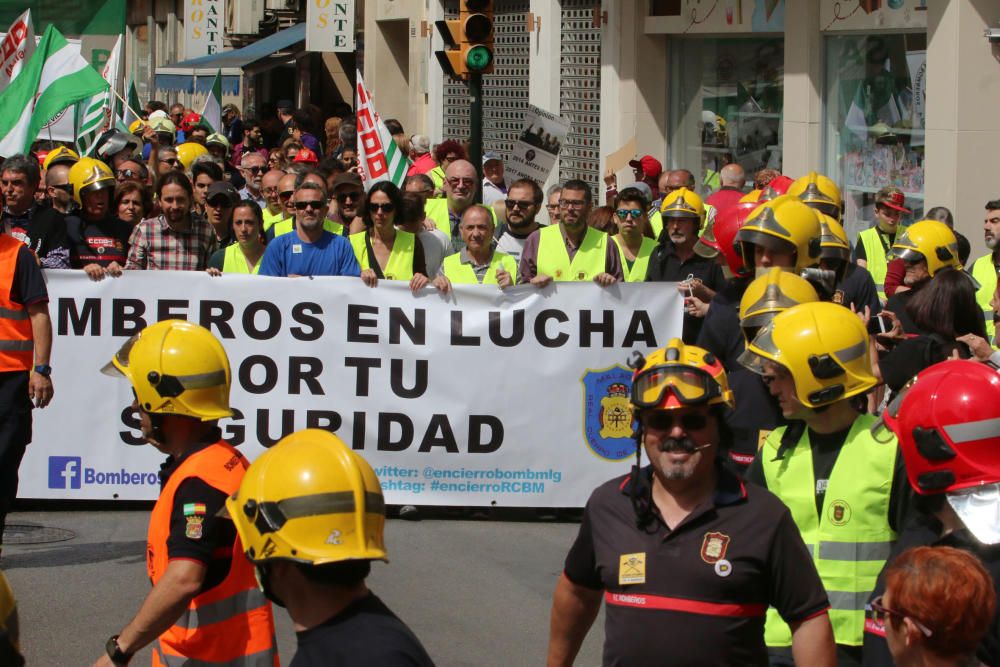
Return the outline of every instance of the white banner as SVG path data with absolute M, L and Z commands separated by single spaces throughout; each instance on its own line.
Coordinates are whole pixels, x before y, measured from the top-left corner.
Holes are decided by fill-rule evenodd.
M 570 122 L 560 117 L 529 104 L 525 116 L 525 126 L 505 167 L 506 172 L 515 180 L 525 178 L 541 183 L 546 181 L 554 165 L 557 156 L 570 130 Z
M 224 14 L 224 5 L 223 0 L 184 0 L 184 56 L 185 60 L 218 53 L 223 50 Z
M 19 74 L 25 63 L 33 54 L 36 44 L 36 40 L 32 24 L 30 9 L 28 9 L 17 18 L 0 41 L 0 90 L 4 89 Z
M 307 0 L 306 50 L 326 52 L 355 52 L 355 0 Z
M 405 282 L 381 281 L 377 289 L 364 288 L 357 278 L 278 278 L 194 273 L 127 272 L 123 278 L 92 282 L 80 271 L 47 271 L 54 335 L 53 364 L 54 402 L 34 415 L 34 438 L 20 469 L 20 497 L 78 499 L 153 499 L 158 493 L 157 471 L 165 456 L 140 441 L 129 383 L 98 373 L 123 342 L 149 322 L 171 318 L 188 319 L 209 327 L 224 343 L 232 365 L 234 418 L 221 421 L 224 436 L 251 458 L 289 432 L 311 426 L 334 431 L 374 465 L 391 504 L 475 506 L 581 507 L 595 485 L 629 470 L 634 452 L 627 398 L 630 374 L 624 364 L 633 348 L 647 353 L 681 334 L 682 300 L 673 285 L 632 283 L 603 288 L 591 283 L 558 283 L 543 290 L 527 285 L 500 291 L 493 287 L 455 285 L 452 296 L 428 288 L 414 297 Z

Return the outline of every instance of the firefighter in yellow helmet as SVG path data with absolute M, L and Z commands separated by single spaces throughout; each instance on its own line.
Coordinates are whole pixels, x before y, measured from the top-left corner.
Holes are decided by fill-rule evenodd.
M 185 171 L 190 172 L 191 167 L 195 160 L 201 156 L 209 154 L 208 149 L 204 146 L 200 144 L 192 142 L 187 142 L 177 146 L 177 156 L 181 163 Z
M 735 241 L 744 258 L 745 265 L 753 267 L 758 276 L 768 269 L 775 266 L 797 273 L 818 265 L 821 245 L 821 225 L 814 211 L 793 196 L 783 195 L 760 205 L 748 218 L 735 237 Z
M 160 472 L 161 491 L 151 516 L 146 551 L 147 569 L 153 588 L 131 622 L 107 641 L 101 665 L 124 665 L 140 649 L 153 643 L 153 665 L 198 664 L 273 664 L 277 660 L 271 606 L 259 589 L 232 522 L 219 516 L 228 497 L 237 491 L 250 462 L 221 436 L 218 420 L 232 416 L 229 402 L 231 370 L 223 345 L 204 327 L 181 320 L 166 320 L 148 326 L 125 343 L 103 370 L 106 374 L 125 377 L 131 384 L 143 438 L 168 457 Z
M 80 156 L 73 150 L 64 146 L 59 146 L 48 153 L 43 163 L 43 169 L 47 171 L 54 165 L 63 164 L 71 166 L 79 160 Z
M 274 603 L 286 608 L 298 632 L 298 649 L 293 664 L 398 665 L 429 666 L 434 664 L 415 635 L 365 584 L 374 560 L 388 561 L 384 540 L 385 506 L 379 480 L 369 464 L 338 437 L 324 430 L 306 429 L 288 435 L 261 455 L 250 467 L 237 492 L 226 503 L 226 513 L 236 525 L 248 561 L 253 564 L 262 590 Z
M 112 210 L 113 196 L 117 182 L 111 170 L 104 162 L 88 157 L 82 157 L 69 170 L 69 181 L 74 199 L 79 207 L 75 215 L 66 216 L 66 225 L 70 246 L 70 264 L 72 268 L 83 269 L 92 280 L 98 281 L 107 276 L 120 276 L 127 260 L 132 227 L 118 218 Z
M 43 169 L 42 178 L 44 182 L 46 197 L 54 210 L 64 215 L 68 214 L 72 209 L 72 190 L 68 181 L 70 169 L 80 157 L 76 152 L 64 146 L 59 146 L 48 153 L 42 164 Z
M 827 298 L 832 301 L 854 309 L 858 313 L 867 313 L 870 318 L 877 317 L 882 307 L 875 283 L 870 273 L 863 267 L 850 261 L 851 247 L 846 232 L 841 224 L 831 216 L 817 211 L 821 224 L 820 268 L 834 273 L 834 280 L 831 284 L 831 292 Z
M 828 215 L 839 221 L 841 217 L 843 204 L 840 189 L 832 179 L 816 172 L 809 172 L 808 174 L 794 181 L 787 189 L 787 194 L 796 197 L 808 206 Z
M 747 474 L 748 480 L 768 488 L 788 506 L 821 576 L 830 601 L 830 615 L 841 664 L 861 664 L 865 604 L 899 529 L 907 495 L 906 475 L 894 440 L 875 439 L 870 431 L 876 417 L 861 413 L 858 405 L 878 382 L 872 370 L 868 332 L 858 315 L 835 303 L 802 303 L 779 314 L 759 331 L 741 360 L 749 369 L 761 375 L 790 424 L 772 431 Z M 793 638 L 785 622 L 771 609 L 764 631 L 773 660 L 789 659 Z
M 645 357 L 634 352 L 631 405 L 636 424 L 637 459 L 644 450 L 650 463 L 598 486 L 587 502 L 579 534 L 570 550 L 554 593 L 550 625 L 548 665 L 571 665 L 603 601 L 606 605 L 605 664 L 644 665 L 683 663 L 703 665 L 756 665 L 768 663 L 761 622 L 768 607 L 776 608 L 795 628 L 795 650 L 799 664 L 832 666 L 834 654 L 825 593 L 789 511 L 770 492 L 744 484 L 721 463 L 730 442 L 723 415 L 735 402 L 724 369 L 714 354 L 676 339 Z

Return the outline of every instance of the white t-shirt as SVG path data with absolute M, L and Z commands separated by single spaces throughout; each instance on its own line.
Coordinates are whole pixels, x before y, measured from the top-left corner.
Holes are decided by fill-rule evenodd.
M 453 250 L 450 238 L 437 228 L 433 230 L 425 230 L 418 233 L 418 238 L 421 243 L 423 248 L 426 267 L 428 277 L 433 278 L 438 275 L 441 264 L 445 256 L 452 254 Z

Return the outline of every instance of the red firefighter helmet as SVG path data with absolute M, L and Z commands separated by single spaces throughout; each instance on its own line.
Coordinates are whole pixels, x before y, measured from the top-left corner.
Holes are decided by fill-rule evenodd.
M 757 203 L 761 203 L 772 200 L 787 193 L 788 190 L 794 182 L 793 178 L 783 175 L 779 175 L 770 181 L 762 190 Z
M 1000 374 L 988 365 L 969 360 L 949 360 L 934 365 L 921 372 L 912 384 L 893 401 L 882 416 L 882 421 L 897 434 L 911 487 L 919 494 L 938 494 L 1000 482 Z
M 742 256 L 735 244 L 735 236 L 748 217 L 759 204 L 755 202 L 746 202 L 736 204 L 724 209 L 718 213 L 708 230 L 700 236 L 694 251 L 703 256 L 714 256 L 721 252 L 725 260 L 729 270 L 735 277 L 745 277 L 753 274 L 753 269 L 746 266 Z M 705 248 L 699 249 L 700 245 Z

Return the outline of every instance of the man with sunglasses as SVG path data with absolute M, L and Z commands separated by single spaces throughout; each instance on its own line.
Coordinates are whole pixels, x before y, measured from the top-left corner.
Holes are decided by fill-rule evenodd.
M 283 199 L 287 197 L 286 204 L 288 211 L 288 216 L 272 225 L 266 233 L 266 239 L 271 239 L 293 231 L 296 226 L 296 211 L 294 207 L 294 200 L 290 197 L 305 183 L 310 182 L 317 185 L 326 191 L 326 179 L 322 173 L 314 169 L 308 169 L 295 175 L 293 185 L 289 186 L 289 182 L 283 180 L 278 184 L 283 188 L 278 197 Z M 327 216 L 323 221 L 323 229 L 334 234 L 345 235 L 346 225 L 331 219 L 328 208 Z M 353 205 L 353 195 L 344 198 L 348 205 Z M 295 189 L 290 192 L 284 188 L 292 187 Z M 351 174 L 359 183 L 360 179 L 355 175 Z M 359 195 L 362 199 L 364 195 Z
M 365 198 L 364 189 L 361 179 L 356 173 L 347 172 L 338 175 L 333 181 L 330 198 L 336 202 L 336 210 L 330 213 L 330 219 L 342 227 L 338 233 L 346 235 L 349 231 L 359 231 L 364 228 L 357 226 L 362 224 L 358 218 L 361 206 Z M 356 225 L 353 229 L 352 224 Z
M 898 439 L 909 483 L 915 493 L 913 521 L 908 521 L 874 587 L 866 616 L 863 653 L 865 666 L 888 667 L 894 664 L 886 639 L 885 611 L 878 610 L 880 599 L 886 591 L 886 575 L 900 554 L 917 546 L 952 547 L 975 556 L 989 573 L 994 590 L 1000 591 L 1000 464 L 1000 377 L 993 365 L 966 360 L 948 360 L 925 369 L 893 401 L 873 428 L 875 439 L 884 440 L 893 433 Z M 995 615 L 976 651 L 977 660 L 986 665 L 1000 664 L 1000 616 Z M 891 599 L 885 606 L 893 607 Z
M 120 183 L 127 181 L 133 181 L 144 186 L 149 186 L 149 172 L 146 166 L 140 162 L 132 159 L 128 159 L 121 163 L 115 171 L 116 180 Z
M 50 166 L 45 172 L 46 197 L 51 207 L 56 211 L 64 215 L 69 214 L 72 204 L 72 188 L 69 183 L 68 175 L 72 164 L 61 163 Z
M 295 226 L 291 232 L 278 235 L 268 244 L 259 271 L 259 275 L 282 276 L 360 276 L 361 271 L 350 242 L 344 236 L 324 230 L 324 222 L 328 207 L 326 192 L 323 186 L 311 181 L 302 184 L 292 195 L 292 206 L 295 211 Z
M 840 665 L 861 665 L 865 604 L 906 516 L 906 476 L 894 437 L 876 440 L 869 431 L 876 419 L 859 411 L 859 403 L 878 382 L 872 370 L 868 333 L 860 317 L 843 306 L 826 301 L 799 304 L 778 314 L 759 331 L 739 360 L 751 371 L 760 374 L 790 425 L 776 428 L 768 436 L 747 472 L 747 479 L 770 490 L 788 506 L 819 571 L 831 603 L 830 615 Z M 769 611 L 765 633 L 773 665 L 787 665 L 792 638 L 784 621 Z
M 630 474 L 613 479 L 594 490 L 587 504 L 578 535 L 567 557 L 553 597 L 548 654 L 548 666 L 571 665 L 603 599 L 606 605 L 604 663 L 628 665 L 701 664 L 709 665 L 768 665 L 763 633 L 765 611 L 772 606 L 793 626 L 796 663 L 826 667 L 835 665 L 827 597 L 806 548 L 787 508 L 766 489 L 745 485 L 720 463 L 729 444 L 723 414 L 735 401 L 721 364 L 711 353 L 674 339 L 645 358 L 634 353 L 631 405 L 636 428 L 637 463 Z M 638 465 L 644 450 L 650 462 L 646 467 Z
M 530 179 L 520 179 L 511 184 L 504 202 L 506 221 L 501 225 L 497 240 L 497 250 L 511 256 L 518 263 L 529 235 L 541 228 L 536 218 L 540 211 L 543 198 L 543 191 L 537 183 Z
M 257 152 L 250 152 L 243 155 L 240 165 L 240 171 L 245 181 L 245 186 L 239 191 L 240 199 L 250 199 L 259 205 L 262 209 L 266 207 L 267 202 L 262 192 L 262 182 L 264 174 L 267 170 L 266 158 Z
M 475 203 L 479 183 L 474 165 L 464 159 L 457 159 L 448 164 L 443 183 L 445 198 L 428 198 L 425 205 L 425 214 L 427 219 L 433 221 L 440 230 L 451 238 L 454 251 L 458 252 L 463 247 L 459 227 L 464 211 Z M 495 226 L 497 222 L 495 213 L 491 207 L 491 215 Z

